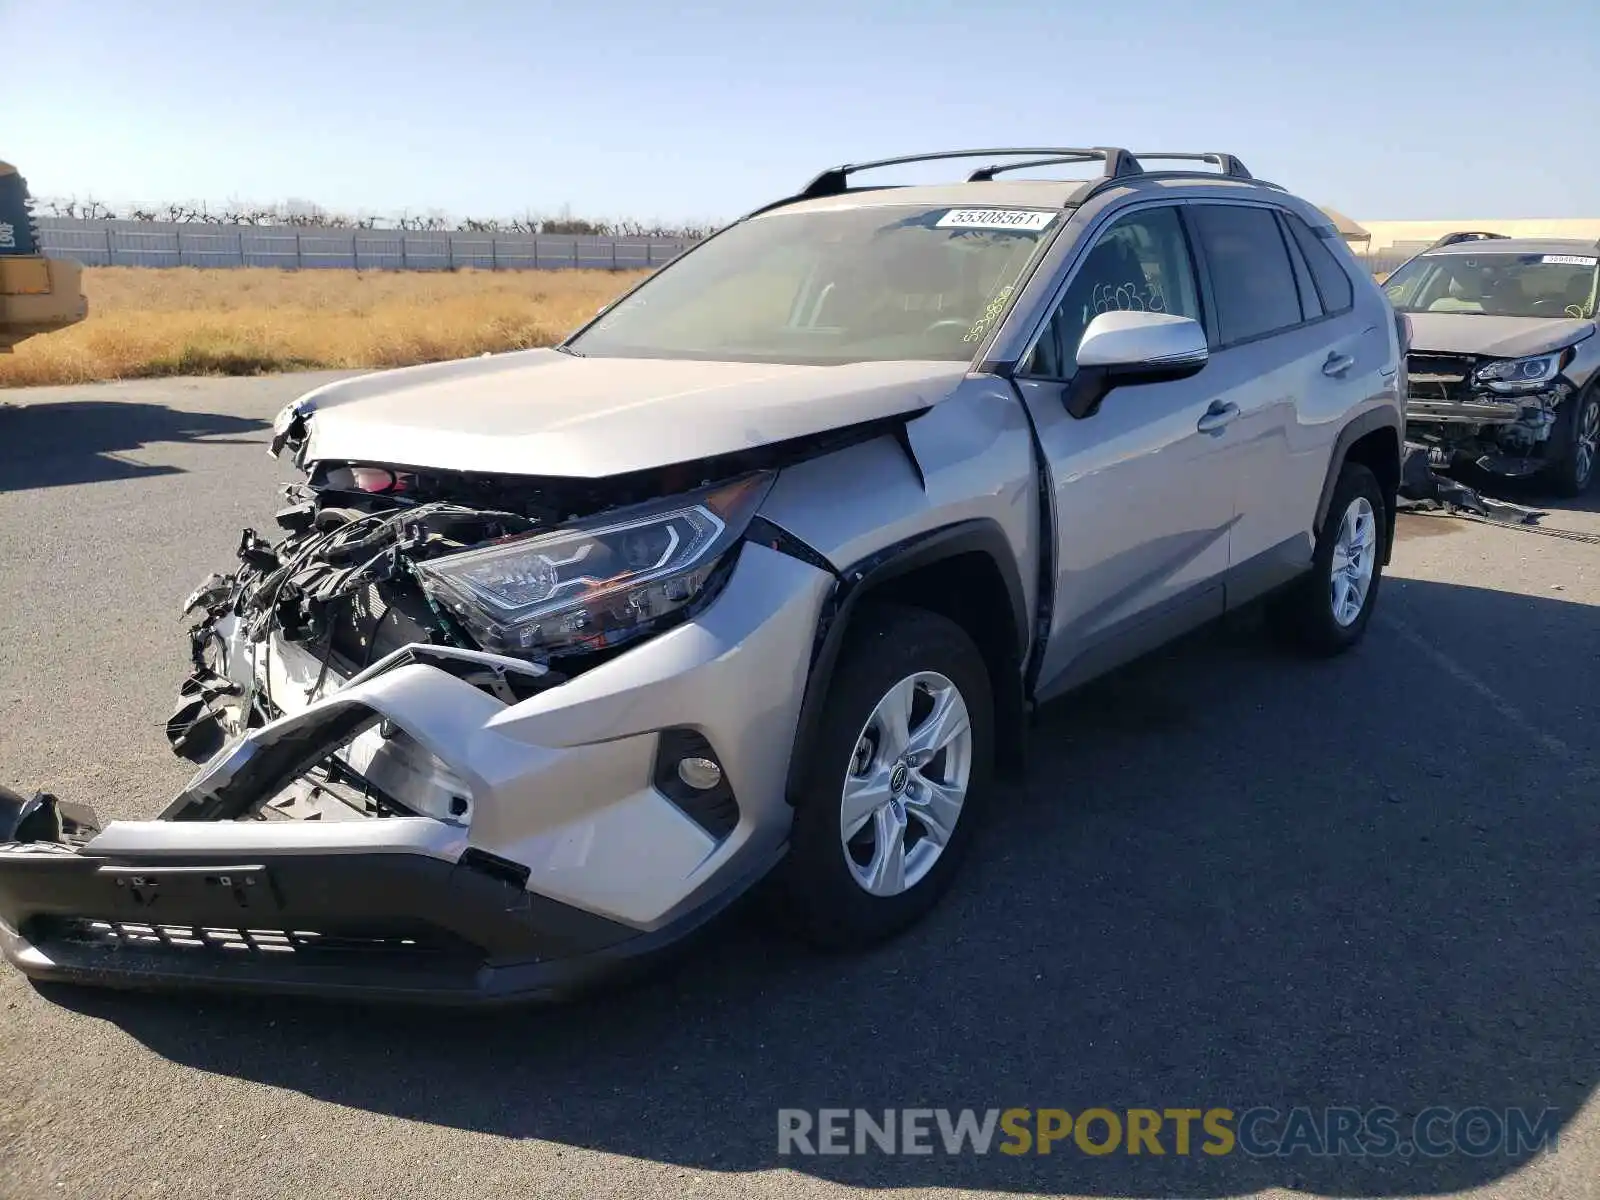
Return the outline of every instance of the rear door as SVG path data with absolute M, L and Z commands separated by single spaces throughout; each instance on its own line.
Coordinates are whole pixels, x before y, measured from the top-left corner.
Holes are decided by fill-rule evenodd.
M 1327 327 L 1311 401 L 1301 412 L 1291 449 L 1299 449 L 1305 461 L 1295 465 L 1301 476 L 1295 482 L 1304 490 L 1300 503 L 1315 509 L 1337 435 L 1351 415 L 1376 403 L 1394 403 L 1399 363 L 1391 358 L 1394 311 L 1378 300 L 1364 283 L 1359 294 L 1351 270 L 1361 270 L 1330 228 L 1319 233 L 1293 213 L 1280 212 L 1280 219 L 1311 280 L 1311 287 Z
M 1076 348 L 1089 321 L 1101 311 L 1140 309 L 1203 318 L 1197 273 L 1178 205 L 1174 202 L 1127 209 L 1101 230 L 1070 275 L 1045 328 L 1014 377 L 1037 428 L 1049 476 L 1057 532 L 1053 610 L 1036 692 L 1047 698 L 1222 612 L 1234 500 L 1230 459 L 1237 440 L 1230 427 L 1207 433 L 1198 427 L 1203 417 L 1227 401 L 1209 367 L 1189 379 L 1117 388 L 1088 418 L 1073 418 L 1063 405 L 1067 385 L 1076 369 Z
M 1230 542 L 1228 602 L 1238 604 L 1294 576 L 1310 562 L 1316 500 L 1323 479 L 1330 425 L 1349 407 L 1343 380 L 1354 372 L 1360 350 L 1349 327 L 1350 298 L 1341 296 L 1343 314 L 1326 312 L 1303 254 L 1276 205 L 1203 200 L 1187 206 L 1216 314 L 1212 359 L 1205 370 L 1239 408 L 1233 478 L 1235 521 Z

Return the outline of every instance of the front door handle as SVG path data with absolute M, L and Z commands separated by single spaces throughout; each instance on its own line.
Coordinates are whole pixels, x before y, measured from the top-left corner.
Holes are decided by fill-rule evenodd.
M 1210 434 L 1218 434 L 1240 416 L 1240 410 L 1236 404 L 1214 401 L 1207 410 L 1199 419 L 1196 427 L 1199 432 Z
M 1353 366 L 1355 361 L 1353 357 L 1336 351 L 1329 354 L 1321 369 L 1325 375 L 1332 377 L 1339 377 L 1343 375 Z

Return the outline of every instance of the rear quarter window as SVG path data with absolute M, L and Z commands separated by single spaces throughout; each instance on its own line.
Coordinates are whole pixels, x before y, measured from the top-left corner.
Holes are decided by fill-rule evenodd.
M 1192 210 L 1215 294 L 1221 345 L 1228 346 L 1302 324 L 1303 318 L 1293 265 L 1272 209 L 1222 204 L 1200 204 Z
M 1349 310 L 1355 301 L 1353 285 L 1345 270 L 1323 239 L 1315 234 L 1305 222 L 1293 214 L 1285 213 L 1283 217 L 1310 269 L 1325 312 L 1335 314 Z

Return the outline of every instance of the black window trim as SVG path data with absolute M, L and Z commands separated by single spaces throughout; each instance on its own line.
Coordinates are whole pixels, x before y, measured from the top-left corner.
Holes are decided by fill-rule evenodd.
M 1294 277 L 1301 314 L 1301 323 L 1310 325 L 1328 314 L 1309 263 L 1288 225 L 1285 212 L 1277 210 L 1275 216 L 1280 237 L 1289 256 Z M 1315 301 L 1316 316 L 1308 315 L 1308 298 Z
M 1034 326 L 1009 374 L 1014 380 L 1044 383 L 1069 383 L 1072 376 L 1058 377 L 1029 373 L 1022 367 L 1031 357 L 1047 331 L 1077 274 L 1102 236 L 1125 217 L 1151 209 L 1168 208 L 1175 210 L 1179 228 L 1187 246 L 1189 262 L 1196 288 L 1196 301 L 1200 308 L 1200 323 L 1207 332 L 1208 344 L 1215 337 L 1209 280 L 1202 270 L 1194 229 L 1184 210 L 1187 200 L 1181 197 L 1154 197 L 1111 208 L 1101 214 L 1080 239 L 1062 273 L 1051 289 L 1048 301 L 1034 319 Z
M 1299 322 L 1229 342 L 1221 342 L 1220 319 L 1214 335 L 1208 331 L 1211 353 L 1218 353 L 1287 334 L 1325 322 L 1353 311 L 1354 285 L 1352 280 L 1352 307 L 1337 313 L 1328 313 L 1325 309 L 1321 316 L 1308 320 L 1303 318 Z M 1288 210 L 1279 205 L 1252 199 L 1238 198 L 1219 199 L 1207 197 L 1183 200 L 1186 205 L 1260 208 L 1268 210 L 1276 218 Z M 1212 288 L 1210 264 L 1206 257 L 1204 245 L 1196 227 L 1191 238 L 1192 253 L 1201 261 L 1205 275 L 1208 296 Z M 1274 219 L 1281 239 L 1291 236 L 1280 220 Z M 1290 259 L 1291 273 L 1293 273 L 1295 251 L 1286 244 L 1285 249 Z M 1297 302 L 1299 306 L 1298 279 L 1296 278 Z
M 1337 233 L 1324 234 L 1296 214 L 1280 208 L 1278 211 L 1282 228 L 1294 251 L 1305 259 L 1307 269 L 1325 316 L 1343 316 L 1355 309 L 1357 283 L 1350 276 L 1348 271 L 1337 255 L 1329 251 L 1336 267 L 1345 278 L 1350 287 L 1350 303 L 1337 310 L 1330 309 L 1326 297 L 1322 291 L 1308 257 L 1300 247 L 1299 240 L 1287 218 L 1292 217 L 1298 220 L 1312 238 L 1321 241 L 1333 241 Z

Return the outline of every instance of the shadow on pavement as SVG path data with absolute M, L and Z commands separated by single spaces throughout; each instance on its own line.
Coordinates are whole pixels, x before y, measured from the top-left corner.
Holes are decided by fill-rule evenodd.
M 1163 1154 L 1089 1156 L 1064 1141 L 1049 1155 L 777 1157 L 778 1108 L 1112 1108 L 1393 1107 L 1401 1133 L 1428 1106 L 1551 1109 L 1564 1125 L 1587 1100 L 1600 1072 L 1600 977 L 1591 763 L 1530 744 L 1484 696 L 1418 651 L 1398 629 L 1418 630 L 1452 656 L 1473 630 L 1495 629 L 1502 655 L 1481 676 L 1500 688 L 1524 630 L 1593 646 L 1593 609 L 1567 602 L 1414 581 L 1391 585 L 1379 621 L 1359 652 L 1327 663 L 1287 659 L 1241 623 L 1208 632 L 1053 707 L 1042 720 L 1028 786 L 996 795 L 991 822 L 957 886 L 927 923 L 871 956 L 814 957 L 741 918 L 704 950 L 646 986 L 569 1007 L 488 1015 L 49 990 L 52 999 L 116 1024 L 158 1053 L 184 1064 L 406 1119 L 721 1172 L 780 1166 L 842 1184 L 1141 1196 L 1230 1196 L 1278 1185 L 1337 1195 L 1419 1195 L 1492 1184 L 1518 1167 L 1508 1156 L 1262 1157 L 1178 1153 L 1169 1126 Z M 1560 658 L 1507 699 L 1523 712 L 1596 713 L 1591 653 Z
M 150 444 L 192 441 L 203 437 L 226 445 L 228 440 L 217 435 L 249 433 L 267 429 L 266 421 L 222 414 L 189 412 L 149 403 L 90 401 L 67 401 L 16 406 L 0 403 L 0 492 L 120 480 L 177 473 L 181 468 L 140 463 L 115 457 L 119 452 L 134 451 Z

